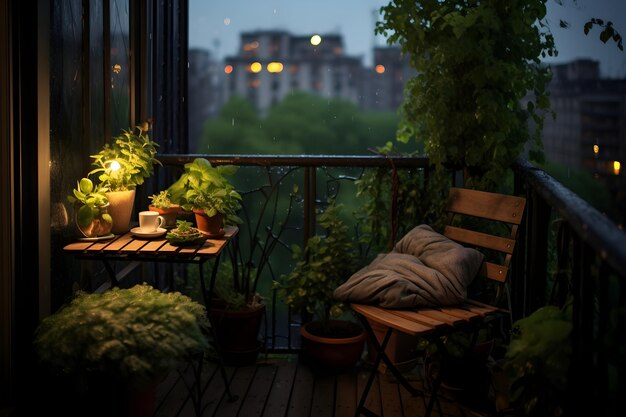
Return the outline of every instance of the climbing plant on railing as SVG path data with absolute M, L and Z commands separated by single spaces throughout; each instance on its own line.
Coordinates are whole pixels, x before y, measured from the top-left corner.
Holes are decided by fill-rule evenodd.
M 398 139 L 405 142 L 414 137 L 423 142 L 427 156 L 439 170 L 446 168 L 464 171 L 466 186 L 489 190 L 501 181 L 509 166 L 532 136 L 535 140 L 535 157 L 541 154 L 540 134 L 545 113 L 550 104 L 544 87 L 551 76 L 548 68 L 541 65 L 539 58 L 556 55 L 553 38 L 543 20 L 546 14 L 545 0 L 513 0 L 504 2 L 499 0 L 471 1 L 461 0 L 431 1 L 395 0 L 380 9 L 384 18 L 377 23 L 376 33 L 388 36 L 388 44 L 399 44 L 418 74 L 406 83 L 403 118 L 398 131 Z M 534 134 L 529 131 L 530 118 L 535 123 Z

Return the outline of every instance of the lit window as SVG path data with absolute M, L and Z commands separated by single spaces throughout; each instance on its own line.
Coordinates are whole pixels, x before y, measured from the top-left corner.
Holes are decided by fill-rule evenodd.
M 271 73 L 279 73 L 283 71 L 283 64 L 279 62 L 269 62 L 267 66 L 267 71 Z
M 262 64 L 258 62 L 252 62 L 249 67 L 249 71 L 255 73 L 259 73 L 262 69 Z
M 259 46 L 259 42 L 257 41 L 252 41 L 254 42 L 245 43 L 243 47 L 244 51 L 251 51 L 257 49 Z
M 613 171 L 614 175 L 619 175 L 620 173 L 621 165 L 620 161 L 613 161 Z

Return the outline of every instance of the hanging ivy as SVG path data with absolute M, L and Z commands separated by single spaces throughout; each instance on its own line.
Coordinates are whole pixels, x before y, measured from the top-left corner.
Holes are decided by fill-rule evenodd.
M 390 44 L 399 44 L 418 74 L 406 83 L 403 117 L 398 133 L 399 141 L 408 142 L 413 136 L 424 143 L 425 152 L 437 169 L 464 169 L 466 186 L 488 190 L 493 189 L 502 179 L 511 162 L 520 154 L 525 144 L 534 137 L 535 148 L 532 157 L 541 156 L 541 131 L 545 114 L 550 104 L 544 87 L 551 77 L 549 68 L 542 66 L 539 59 L 556 54 L 553 38 L 543 20 L 546 15 L 545 0 L 449 0 L 445 1 L 431 0 L 395 0 L 380 9 L 384 19 L 377 23 L 376 32 L 387 37 Z

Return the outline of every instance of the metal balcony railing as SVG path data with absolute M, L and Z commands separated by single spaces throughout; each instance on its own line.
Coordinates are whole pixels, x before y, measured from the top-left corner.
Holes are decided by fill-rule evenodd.
M 568 378 L 568 408 L 590 415 L 615 415 L 619 407 L 619 393 L 626 392 L 626 293 L 626 235 L 614 223 L 547 174 L 526 161 L 520 160 L 513 167 L 515 179 L 512 193 L 525 195 L 528 200 L 526 220 L 521 231 L 518 261 L 514 266 L 511 295 L 514 318 L 522 318 L 548 303 L 562 304 L 567 298 L 573 302 L 572 358 Z M 315 210 L 331 198 L 346 202 L 354 210 L 358 209 L 355 185 L 369 170 L 388 171 L 387 180 L 378 184 L 381 190 L 390 189 L 394 173 L 405 170 L 414 181 L 418 199 L 425 195 L 428 185 L 428 159 L 417 157 L 358 156 L 308 156 L 160 155 L 160 159 L 168 170 L 174 168 L 174 174 L 195 157 L 205 157 L 214 165 L 236 165 L 241 167 L 235 184 L 244 197 L 245 220 L 240 237 L 249 241 L 241 246 L 250 253 L 241 260 L 251 266 L 265 265 L 257 288 L 270 294 L 268 302 L 270 316 L 267 328 L 267 348 L 277 350 L 291 350 L 300 347 L 297 333 L 298 321 L 275 297 L 268 282 L 287 272 L 291 266 L 289 244 L 302 244 L 316 231 Z M 381 218 L 393 225 L 391 213 L 381 213 Z M 252 219 L 255 212 L 259 219 Z

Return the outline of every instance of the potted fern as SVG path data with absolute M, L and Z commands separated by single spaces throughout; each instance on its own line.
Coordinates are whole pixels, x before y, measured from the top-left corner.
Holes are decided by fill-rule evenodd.
M 304 358 L 328 369 L 346 369 L 355 365 L 363 352 L 366 336 L 362 327 L 350 320 L 342 319 L 343 305 L 335 300 L 333 296 L 334 290 L 357 270 L 358 257 L 349 233 L 348 227 L 339 216 L 341 207 L 332 201 L 324 211 L 318 211 L 318 224 L 326 231 L 324 236 L 319 235 L 309 238 L 303 250 L 296 246 L 292 248 L 295 266 L 290 273 L 282 277 L 281 281 L 273 283 L 279 295 L 289 307 L 301 315 L 303 324 L 300 330 Z
M 146 284 L 141 284 L 128 289 L 115 288 L 101 293 L 78 292 L 72 300 L 53 314 L 43 319 L 36 331 L 34 342 L 35 349 L 41 362 L 61 375 L 70 374 L 82 381 L 87 381 L 89 390 L 99 388 L 102 383 L 107 384 L 105 389 L 122 388 L 118 396 L 109 394 L 109 398 L 125 398 L 129 401 L 139 394 L 153 399 L 159 381 L 184 360 L 208 348 L 207 329 L 209 324 L 204 306 L 179 293 L 163 293 Z M 155 403 L 147 403 L 138 415 L 152 415 Z M 121 407 L 130 406 L 130 402 L 116 405 Z M 124 410 L 110 410 L 114 412 L 124 412 Z
M 97 174 L 101 182 L 110 203 L 109 211 L 114 220 L 113 233 L 120 234 L 128 231 L 134 203 L 136 187 L 144 183 L 145 179 L 153 174 L 155 165 L 161 165 L 156 156 L 158 144 L 150 139 L 148 132 L 150 123 L 146 122 L 141 126 L 137 126 L 133 129 L 125 130 L 109 144 L 108 142 L 97 154 L 91 156 L 94 168 L 89 174 Z

